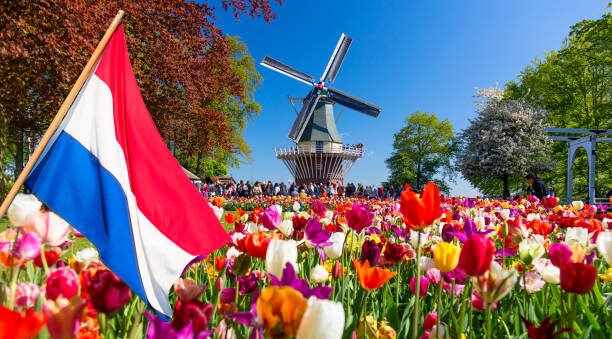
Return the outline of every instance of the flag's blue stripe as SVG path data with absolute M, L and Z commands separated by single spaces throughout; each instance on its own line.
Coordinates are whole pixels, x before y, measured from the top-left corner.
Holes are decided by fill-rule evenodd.
M 51 209 L 86 236 L 97 248 L 104 263 L 127 284 L 142 300 L 147 301 L 138 268 L 126 196 L 119 183 L 113 175 L 101 165 L 97 158 L 68 133 L 62 132 L 53 145 L 26 180 L 27 187 Z

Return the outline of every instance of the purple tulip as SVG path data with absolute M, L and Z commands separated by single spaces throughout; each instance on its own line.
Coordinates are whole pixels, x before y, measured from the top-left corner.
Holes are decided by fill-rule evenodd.
M 226 288 L 222 290 L 220 294 L 219 301 L 223 303 L 230 303 L 235 301 L 236 292 L 236 288 Z
M 296 275 L 294 267 L 289 263 L 287 263 L 285 268 L 283 269 L 282 276 L 280 280 L 276 277 L 274 275 L 270 275 L 270 281 L 272 286 L 289 286 L 298 291 L 307 299 L 311 296 L 315 296 L 319 299 L 330 299 L 332 291 L 332 286 L 319 286 L 311 288 L 307 280 L 305 279 L 301 279 Z
M 258 279 L 256 274 L 252 272 L 251 273 L 245 276 L 240 276 L 238 277 L 239 287 L 239 293 L 242 295 L 252 293 L 257 289 L 258 285 Z
M 42 242 L 40 237 L 34 233 L 26 233 L 20 238 L 16 241 L 14 251 L 15 256 L 23 261 L 31 260 L 39 256 L 41 250 L 41 246 Z
M 453 279 L 454 281 L 455 279 L 456 284 L 463 284 L 465 283 L 467 279 L 467 275 L 461 269 L 457 267 L 452 271 L 444 273 L 442 275 L 445 281 L 451 283 Z
M 194 335 L 193 331 L 193 327 L 191 323 L 186 326 L 178 331 L 173 327 L 171 322 L 167 322 L 152 314 L 148 312 L 145 312 L 145 315 L 149 321 L 149 323 L 146 334 L 146 339 L 163 339 L 167 338 L 184 339 L 192 339 Z
M 322 262 L 324 262 L 326 255 L 323 247 L 329 246 L 334 243 L 329 240 L 331 236 L 331 232 L 323 228 L 322 224 L 315 218 L 312 218 L 307 221 L 305 232 L 305 237 L 311 245 L 315 247 L 320 256 Z
M 360 260 L 363 264 L 367 259 L 371 266 L 375 266 L 379 261 L 383 245 L 382 243 L 377 243 L 372 240 L 367 240 L 363 242 L 362 250 Z
M 466 218 L 465 223 L 464 221 L 463 231 L 461 232 L 448 232 L 448 234 L 453 236 L 458 239 L 461 243 L 465 243 L 465 242 L 471 235 L 476 234 L 481 234 L 485 235 L 494 231 L 493 229 L 488 229 L 482 232 L 478 231 L 476 225 L 472 219 Z
M 260 213 L 260 217 L 263 223 L 263 226 L 269 230 L 275 229 L 279 225 L 281 224 L 282 220 L 281 213 L 282 215 L 282 208 L 278 205 L 270 205 L 264 212 Z

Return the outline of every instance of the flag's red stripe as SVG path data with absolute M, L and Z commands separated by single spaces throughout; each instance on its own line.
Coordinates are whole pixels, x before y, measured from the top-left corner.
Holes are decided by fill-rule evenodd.
M 195 187 L 183 172 L 179 164 L 169 151 L 159 133 L 145 105 L 138 87 L 129 59 L 123 28 L 120 26 L 109 42 L 101 58 L 95 74 L 110 87 L 113 98 L 115 129 L 118 142 L 121 146 L 125 155 L 129 174 L 131 189 L 136 198 L 138 207 L 147 218 L 167 237 L 190 254 L 199 255 L 206 255 L 231 240 L 211 209 Z

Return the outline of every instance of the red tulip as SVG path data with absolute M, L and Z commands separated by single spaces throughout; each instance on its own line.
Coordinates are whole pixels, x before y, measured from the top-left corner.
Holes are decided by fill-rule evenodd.
M 120 309 L 131 299 L 131 291 L 129 287 L 107 268 L 95 268 L 84 271 L 83 289 L 89 297 L 92 304 L 97 311 L 104 313 L 111 313 Z
M 48 250 L 44 252 L 45 257 L 48 267 L 50 267 L 56 264 L 61 254 L 61 251 L 57 250 L 57 248 L 53 248 L 55 249 Z M 42 257 L 43 253 L 41 252 L 38 257 L 34 258 L 33 261 L 34 265 L 35 265 L 40 268 L 44 266 L 42 261 Z
M 36 313 L 32 308 L 23 313 L 17 311 L 13 311 L 1 305 L 0 306 L 0 338 L 14 338 L 25 339 L 34 338 L 46 323 L 46 316 L 42 314 Z
M 461 252 L 458 265 L 467 275 L 474 276 L 482 276 L 489 268 L 493 259 L 495 248 L 493 240 L 485 235 L 481 234 L 474 234 L 466 240 Z
M 177 301 L 174 307 L 174 316 L 172 322 L 173 327 L 177 330 L 180 330 L 189 324 L 192 324 L 194 332 L 194 337 L 196 337 L 198 333 L 207 329 L 211 318 L 212 317 L 213 305 L 204 303 L 198 300 L 187 301 L 177 300 Z
M 406 226 L 414 230 L 420 230 L 431 225 L 437 219 L 442 215 L 440 208 L 440 192 L 435 183 L 431 182 L 426 184 L 420 198 L 406 185 L 405 190 L 401 192 L 400 205 L 400 212 L 402 213 L 404 222 Z
M 46 290 L 45 295 L 48 300 L 56 300 L 59 296 L 69 299 L 78 293 L 78 276 L 71 268 L 60 268 L 58 269 L 52 269 L 46 280 Z
M 560 271 L 560 281 L 561 287 L 564 291 L 579 294 L 586 294 L 593 288 L 597 277 L 597 271 L 595 267 L 591 265 L 582 263 L 566 263 L 561 266 Z
M 423 323 L 423 327 L 426 331 L 430 331 L 436 324 L 437 320 L 437 314 L 436 312 L 432 312 L 428 314 L 427 314 L 425 318 Z

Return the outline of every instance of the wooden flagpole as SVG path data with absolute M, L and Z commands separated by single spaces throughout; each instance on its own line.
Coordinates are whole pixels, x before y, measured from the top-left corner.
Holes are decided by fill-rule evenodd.
M 6 197 L 0 206 L 0 219 L 2 217 L 12 202 L 27 178 L 46 146 L 66 115 L 92 70 L 105 48 L 108 42 L 120 24 L 125 11 L 119 10 L 111 24 L 106 31 L 80 75 L 64 101 L 60 107 L 58 112 L 40 141 Z

